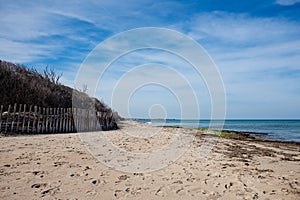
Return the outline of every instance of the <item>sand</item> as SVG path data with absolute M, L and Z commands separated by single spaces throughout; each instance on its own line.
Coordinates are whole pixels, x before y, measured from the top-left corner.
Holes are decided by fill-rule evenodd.
M 103 132 L 96 132 L 76 134 L 57 134 L 22 136 L 0 136 L 0 199 L 137 199 L 252 199 L 300 199 L 300 144 L 265 141 L 247 138 L 239 139 L 223 139 L 209 133 L 203 133 L 190 129 L 163 127 L 152 127 L 134 122 L 125 121 L 121 123 L 122 130 Z M 160 166 L 157 160 L 152 162 L 148 168 L 135 166 L 134 159 L 128 158 L 128 162 L 116 159 L 114 154 L 109 152 L 93 152 L 92 147 L 87 148 L 87 143 L 94 144 L 98 137 L 106 137 L 114 146 L 123 150 L 124 155 L 137 155 L 154 152 L 164 147 L 168 147 L 174 140 L 175 135 L 194 135 L 190 145 L 184 142 L 181 146 L 177 144 L 172 147 L 178 149 L 186 148 L 182 155 L 178 155 L 178 159 L 166 162 L 166 166 Z M 126 132 L 133 133 L 137 135 L 127 135 Z M 120 168 L 126 170 L 131 172 L 120 171 Z M 117 167 L 118 161 L 123 165 Z M 84 138 L 89 135 L 90 140 Z

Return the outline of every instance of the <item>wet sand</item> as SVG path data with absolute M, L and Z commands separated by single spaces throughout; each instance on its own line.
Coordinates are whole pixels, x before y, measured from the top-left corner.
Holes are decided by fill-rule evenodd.
M 289 143 L 259 140 L 248 137 L 242 137 L 234 139 L 228 139 L 220 138 L 212 134 L 189 129 L 166 127 L 161 127 L 161 133 L 148 137 L 150 132 L 157 132 L 157 127 L 152 127 L 134 122 L 121 122 L 122 129 L 113 131 L 89 133 L 93 136 L 104 135 L 116 146 L 128 152 L 142 153 L 155 151 L 163 146 L 167 146 L 176 134 L 194 134 L 194 139 L 183 155 L 168 166 L 152 172 L 122 172 L 107 166 L 104 160 L 100 160 L 94 157 L 82 142 L 80 134 L 59 134 L 20 136 L 12 136 L 0 137 L 0 199 L 227 199 L 300 199 L 300 145 L 296 143 Z M 142 138 L 124 134 L 124 129 L 139 134 L 142 129 L 144 134 Z M 211 144 L 207 150 L 203 148 L 207 143 Z

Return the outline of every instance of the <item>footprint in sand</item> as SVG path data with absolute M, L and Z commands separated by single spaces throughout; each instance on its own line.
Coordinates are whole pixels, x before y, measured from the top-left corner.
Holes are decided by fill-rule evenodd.
M 54 162 L 54 165 L 52 166 L 56 167 L 61 166 L 66 164 L 68 163 L 63 161 L 61 162 Z
M 115 190 L 114 192 L 114 196 L 117 198 L 121 196 L 124 196 L 124 194 L 121 194 L 124 192 L 121 190 Z
M 99 181 L 95 179 L 91 181 L 92 184 L 96 185 L 98 182 Z
M 32 185 L 31 184 L 31 188 L 37 188 L 46 187 L 47 185 L 47 183 L 37 183 Z
M 36 176 L 40 176 L 38 177 L 43 178 L 44 177 L 44 173 L 46 172 L 42 171 L 32 171 L 32 174 Z
M 233 184 L 231 181 L 229 184 L 225 184 L 224 188 L 225 186 L 225 189 L 230 189 Z
M 126 180 L 131 177 L 127 175 L 122 175 L 117 178 L 121 181 L 124 180 Z
M 163 187 L 160 187 L 157 191 L 156 189 L 155 195 L 163 197 L 165 196 L 165 193 L 162 191 Z

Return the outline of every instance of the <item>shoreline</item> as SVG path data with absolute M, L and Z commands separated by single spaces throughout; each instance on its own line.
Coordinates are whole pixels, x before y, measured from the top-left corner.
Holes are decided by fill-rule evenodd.
M 247 139 L 251 139 L 259 141 L 271 142 L 290 143 L 299 144 L 300 146 L 300 141 L 290 141 L 275 139 L 260 137 L 256 135 L 268 135 L 271 133 L 256 132 L 242 131 L 228 130 L 230 129 L 222 130 L 214 130 L 207 128 L 188 128 L 180 126 L 175 126 L 169 125 L 163 126 L 157 125 L 159 126 L 152 126 L 155 127 L 162 127 L 169 128 L 167 127 L 173 128 L 192 129 L 198 130 L 206 132 L 206 131 L 211 132 L 215 132 L 215 134 L 218 134 L 218 132 L 232 134 L 237 134 L 241 136 L 241 138 Z M 141 121 L 140 123 L 142 123 Z
M 283 143 L 300 145 L 300 142 L 296 141 L 289 141 L 279 140 L 267 138 L 257 137 L 257 135 L 268 135 L 269 133 L 250 132 L 243 131 L 227 130 L 213 130 L 206 128 L 189 128 L 178 126 L 170 126 L 166 125 L 168 126 L 152 126 L 155 127 L 174 128 L 188 129 L 192 129 L 201 131 L 206 132 L 213 133 L 217 135 L 221 133 L 226 133 L 234 135 L 236 134 L 241 137 L 233 137 L 228 139 L 232 139 L 247 140 L 257 141 L 257 142 L 261 141 L 266 142 Z M 140 121 L 139 123 L 141 123 Z
M 210 126 L 210 122 L 214 122 L 218 123 L 220 121 L 225 123 L 222 129 L 224 131 L 239 133 L 248 133 L 254 136 L 258 136 L 259 138 L 279 141 L 300 142 L 300 134 L 299 130 L 300 126 L 300 120 L 296 119 L 249 119 L 251 120 L 246 119 L 238 120 L 239 119 L 219 120 L 182 120 L 176 119 L 156 120 L 152 121 L 149 119 L 131 119 L 139 122 L 152 124 L 154 126 L 174 126 L 186 128 L 197 128 L 205 130 L 212 130 L 208 127 Z M 216 127 L 216 132 L 218 129 Z
M 64 199 L 168 199 L 286 199 L 297 199 L 300 194 L 300 170 L 299 166 L 300 156 L 300 145 L 282 142 L 222 138 L 212 134 L 185 128 L 161 127 L 157 128 L 136 122 L 126 121 L 120 121 L 121 129 L 112 131 L 80 133 L 95 137 L 103 135 L 108 138 L 111 143 L 127 152 L 141 153 L 146 152 L 154 152 L 158 149 L 169 144 L 175 134 L 194 134 L 195 138 L 183 155 L 166 167 L 150 172 L 131 173 L 119 171 L 107 166 L 103 160 L 96 159 L 85 146 L 77 133 L 68 134 L 24 135 L 0 137 L 0 199 L 53 199 L 57 198 Z M 148 132 L 152 133 L 160 129 L 159 134 L 155 134 L 150 137 L 135 137 L 125 134 L 127 130 L 137 134 Z M 205 154 L 201 155 L 203 145 L 205 145 L 207 139 L 212 139 L 213 143 L 211 150 Z

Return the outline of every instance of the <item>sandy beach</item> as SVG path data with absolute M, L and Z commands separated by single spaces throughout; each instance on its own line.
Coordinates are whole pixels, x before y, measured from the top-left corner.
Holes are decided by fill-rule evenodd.
M 286 199 L 300 199 L 300 144 L 266 141 L 248 138 L 230 139 L 220 138 L 212 134 L 189 129 L 166 127 L 153 127 L 135 122 L 122 121 L 120 130 L 101 132 L 95 132 L 75 134 L 58 134 L 19 136 L 0 136 L 0 147 L 0 199 L 148 199 Z M 183 154 L 175 161 L 160 169 L 149 172 L 125 172 L 114 169 L 105 163 L 105 159 L 100 159 L 86 148 L 82 137 L 89 136 L 93 137 L 104 136 L 117 147 L 127 152 L 141 153 L 152 152 L 170 144 L 175 135 L 193 135 L 194 139 Z M 203 147 L 209 140 L 211 148 L 204 152 Z M 125 134 L 126 130 L 139 135 L 139 137 Z M 158 131 L 157 135 L 150 134 Z

